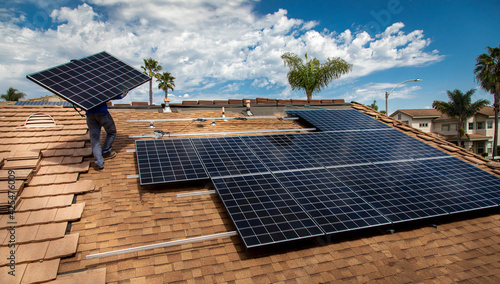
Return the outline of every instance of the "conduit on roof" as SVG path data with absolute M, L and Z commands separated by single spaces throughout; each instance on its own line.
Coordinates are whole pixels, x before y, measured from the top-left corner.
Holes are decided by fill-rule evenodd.
M 226 117 L 204 118 L 194 118 L 172 119 L 143 119 L 131 120 L 127 120 L 127 122 L 161 122 L 159 121 L 165 122 L 186 121 L 197 121 L 218 120 L 233 120 L 233 119 L 237 120 L 258 119 L 269 119 L 290 120 L 297 120 L 300 118 L 296 117 L 288 117 L 268 116 L 254 116 L 250 117 Z
M 210 135 L 217 135 L 240 134 L 263 133 L 286 132 L 294 132 L 311 131 L 315 131 L 317 128 L 300 128 L 296 129 L 287 129 L 265 130 L 245 131 L 223 132 L 217 132 L 195 133 L 180 133 L 174 134 L 167 132 L 159 131 L 155 131 L 155 135 L 149 135 L 147 134 L 143 135 L 130 135 L 129 138 L 153 138 L 170 137 L 187 136 Z
M 159 248 L 179 245 L 196 242 L 214 239 L 220 238 L 227 237 L 237 236 L 239 234 L 235 231 L 227 232 L 209 235 L 178 240 L 148 245 L 130 248 L 119 250 L 89 255 L 86 256 L 86 260 L 94 259 L 99 258 L 129 253 Z
M 214 190 L 209 190 L 205 191 L 200 191 L 184 193 L 177 194 L 177 196 L 178 198 L 185 197 L 195 196 L 209 194 L 214 194 L 217 192 Z

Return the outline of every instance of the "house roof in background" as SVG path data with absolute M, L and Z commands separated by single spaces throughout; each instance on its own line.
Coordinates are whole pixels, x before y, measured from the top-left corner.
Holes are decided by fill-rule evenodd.
M 36 107 L 0 105 L 0 150 L 5 166 L 14 167 L 21 173 L 21 169 L 31 169 L 31 179 L 24 180 L 19 202 L 19 218 L 24 220 L 18 232 L 20 238 L 26 238 L 26 248 L 22 243 L 16 253 L 26 260 L 17 266 L 25 280 L 41 275 L 37 281 L 65 280 L 69 277 L 87 278 L 92 283 L 131 281 L 141 283 L 169 283 L 194 281 L 268 283 L 293 281 L 302 282 L 321 282 L 348 281 L 365 282 L 377 280 L 399 282 L 422 281 L 454 282 L 459 281 L 500 282 L 500 267 L 497 256 L 500 252 L 500 215 L 496 212 L 471 216 L 465 219 L 452 219 L 434 227 L 415 227 L 390 234 L 362 232 L 340 238 L 318 239 L 313 242 L 268 251 L 255 255 L 245 250 L 245 246 L 239 237 L 224 238 L 85 261 L 86 255 L 235 230 L 234 226 L 220 199 L 214 194 L 177 198 L 178 193 L 187 193 L 212 189 L 210 184 L 196 183 L 183 185 L 175 184 L 151 187 L 140 187 L 138 179 L 126 178 L 137 173 L 135 154 L 126 150 L 134 150 L 134 140 L 129 135 L 152 134 L 148 122 L 131 123 L 126 120 L 140 119 L 221 117 L 220 110 L 187 107 L 175 109 L 173 113 L 162 113 L 137 109 L 109 109 L 117 126 L 118 136 L 113 145 L 118 157 L 107 161 L 104 171 L 96 171 L 87 165 L 92 160 L 85 122 L 74 110 L 55 106 Z M 232 120 L 212 126 L 210 121 L 185 121 L 155 122 L 156 129 L 176 133 L 194 133 L 277 129 L 306 127 L 294 121 L 257 119 L 248 121 Z M 426 143 L 498 176 L 500 172 L 496 164 L 444 140 L 410 127 L 354 101 L 350 106 Z M 18 129 L 33 112 L 49 113 L 56 121 L 56 128 L 32 130 Z M 252 111 L 283 115 L 285 106 L 253 106 Z M 44 230 L 62 232 L 64 222 L 71 222 L 70 228 L 57 236 L 48 237 Z M 242 108 L 226 109 L 226 116 L 241 116 Z M 68 249 L 63 258 L 59 257 L 63 247 Z M 0 267 L 0 273 L 8 273 L 5 265 Z M 26 158 L 11 161 L 8 157 Z M 70 194 L 75 194 L 76 198 L 70 201 Z M 2 257 L 6 246 L 1 246 Z

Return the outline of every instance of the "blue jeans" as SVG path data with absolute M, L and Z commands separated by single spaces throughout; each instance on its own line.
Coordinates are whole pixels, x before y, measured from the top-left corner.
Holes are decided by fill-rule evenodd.
M 103 155 L 107 155 L 111 152 L 111 148 L 117 133 L 116 129 L 115 124 L 112 117 L 109 113 L 88 113 L 86 118 L 87 124 L 89 128 L 89 133 L 93 155 L 95 159 L 95 164 L 100 168 L 104 168 L 104 162 Z M 100 143 L 100 139 L 101 127 L 103 127 L 106 132 L 106 137 L 102 149 Z

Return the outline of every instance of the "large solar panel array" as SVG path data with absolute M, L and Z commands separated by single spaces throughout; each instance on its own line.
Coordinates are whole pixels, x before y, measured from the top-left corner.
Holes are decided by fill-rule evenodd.
M 86 111 L 96 106 L 122 95 L 144 83 L 152 79 L 151 78 L 106 52 L 101 52 L 90 56 L 35 73 L 27 75 L 27 78 L 38 84 L 53 93 L 65 99 Z
M 312 133 L 183 139 L 183 145 L 173 144 L 173 148 L 158 153 L 158 146 L 136 149 L 144 161 L 154 161 L 139 165 L 140 176 L 153 183 L 168 180 L 155 175 L 165 175 L 166 171 L 160 171 L 153 168 L 163 163 L 159 160 L 173 154 L 190 150 L 192 160 L 181 164 L 196 165 L 200 174 L 192 179 L 211 178 L 215 187 L 247 248 L 330 234 L 428 218 L 498 206 L 500 202 L 500 178 L 490 174 L 392 128 L 357 130 L 351 129 Z M 328 111 L 328 115 L 355 117 L 350 111 Z M 181 171 L 167 178 L 175 180 L 189 179 Z M 175 140 L 150 140 L 151 145 Z M 173 169 L 180 166 L 167 166 Z M 378 123 L 375 119 L 364 116 Z M 198 159 L 194 158 L 196 152 Z

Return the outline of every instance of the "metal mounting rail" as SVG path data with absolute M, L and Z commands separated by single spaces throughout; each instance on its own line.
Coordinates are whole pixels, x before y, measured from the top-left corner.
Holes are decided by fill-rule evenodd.
M 218 238 L 227 237 L 237 236 L 239 234 L 235 231 L 231 231 L 229 232 L 209 235 L 190 238 L 160 243 L 130 248 L 100 253 L 89 255 L 86 256 L 86 260 L 94 259 L 99 258 L 129 253 L 147 250 L 151 249 L 167 247 L 185 244 L 195 242 L 209 240 Z
M 297 129 L 287 129 L 265 130 L 244 131 L 224 132 L 216 132 L 194 133 L 173 133 L 163 132 L 163 134 L 157 134 L 159 135 L 154 134 L 150 135 L 149 134 L 139 135 L 130 135 L 129 138 L 156 138 L 169 137 L 192 136 L 213 135 L 217 135 L 240 134 L 263 133 L 289 132 L 312 131 L 316 131 L 316 128 L 299 128 Z
M 170 119 L 143 119 L 131 120 L 127 120 L 127 122 L 161 122 L 159 121 L 165 122 L 186 121 L 199 121 L 220 120 L 239 120 L 260 119 L 269 119 L 290 120 L 297 120 L 300 118 L 296 117 L 288 117 L 268 116 L 250 116 L 246 117 L 226 117 L 204 118 L 192 118 Z

